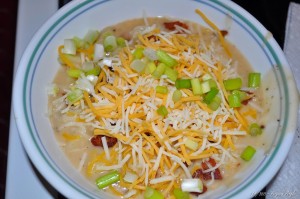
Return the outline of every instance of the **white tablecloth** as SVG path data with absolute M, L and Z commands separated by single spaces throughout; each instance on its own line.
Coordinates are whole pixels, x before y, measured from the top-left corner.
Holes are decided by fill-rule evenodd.
M 297 199 L 300 198 L 300 173 L 299 169 L 300 165 L 300 117 L 298 117 L 298 125 L 294 141 L 287 158 L 283 165 L 276 176 L 274 178 L 269 185 L 266 193 L 261 194 L 265 194 L 267 199 L 284 198 L 293 198 Z M 286 26 L 286 30 L 284 48 L 284 52 L 291 67 L 299 90 L 300 86 L 300 4 L 294 3 L 290 3 L 289 8 L 287 21 Z M 299 111 L 298 114 L 300 116 Z

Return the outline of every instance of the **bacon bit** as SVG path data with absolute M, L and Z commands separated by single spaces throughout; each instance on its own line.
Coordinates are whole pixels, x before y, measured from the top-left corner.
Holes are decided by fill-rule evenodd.
M 167 29 L 172 31 L 176 29 L 176 25 L 181 27 L 185 29 L 189 29 L 189 27 L 185 24 L 179 21 L 175 21 L 173 22 L 165 22 L 164 25 L 166 29 L 167 27 Z
M 198 169 L 193 173 L 192 177 L 195 178 L 200 178 L 200 179 L 205 181 L 210 180 L 212 179 L 211 174 L 211 172 L 213 172 L 214 178 L 214 179 L 219 180 L 223 180 L 222 175 L 219 169 L 220 168 L 218 168 L 213 171 L 209 172 L 203 172 L 203 170 L 205 170 L 209 169 L 209 166 L 206 164 L 209 163 L 213 168 L 216 164 L 216 163 L 214 159 L 210 158 L 207 162 L 202 162 L 201 167 L 202 165 L 202 169 Z
M 101 138 L 104 136 L 106 137 L 106 139 L 108 147 L 113 147 L 117 142 L 117 138 L 111 137 L 103 135 L 96 135 L 92 137 L 90 141 L 91 141 L 91 143 L 95 146 L 99 146 L 103 147 L 103 144 Z
M 228 35 L 228 31 L 226 30 L 220 30 L 221 33 L 224 38 L 226 35 Z
M 150 40 L 153 39 L 155 41 L 159 40 L 158 39 L 157 36 L 153 35 L 151 35 L 147 37 L 149 41 Z

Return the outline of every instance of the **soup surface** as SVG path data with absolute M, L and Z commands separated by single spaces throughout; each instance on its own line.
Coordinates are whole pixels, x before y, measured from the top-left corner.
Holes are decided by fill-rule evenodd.
M 259 123 L 262 116 L 262 93 L 260 87 L 260 74 L 254 72 L 248 62 L 236 48 L 225 39 L 227 32 L 207 28 L 191 22 L 164 18 L 132 19 L 98 31 L 91 30 L 82 38 L 77 37 L 66 39 L 59 49 L 59 60 L 62 66 L 55 77 L 49 100 L 50 117 L 59 145 L 76 169 L 84 175 L 93 185 L 113 194 L 125 198 L 145 198 L 153 193 L 165 198 L 182 198 L 186 196 L 195 197 L 234 183 L 234 176 L 250 163 L 255 150 L 262 149 L 265 142 L 260 137 L 264 124 Z M 248 150 L 244 151 L 248 145 Z

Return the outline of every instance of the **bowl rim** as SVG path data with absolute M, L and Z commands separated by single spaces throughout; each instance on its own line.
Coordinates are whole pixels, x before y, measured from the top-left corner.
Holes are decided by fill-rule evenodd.
M 54 171 L 45 170 L 44 168 L 52 169 L 55 170 L 55 168 L 49 168 L 50 164 L 42 157 L 42 154 L 36 155 L 36 149 L 32 148 L 33 141 L 28 138 L 27 135 L 32 133 L 32 129 L 28 129 L 27 124 L 30 123 L 30 118 L 27 117 L 25 112 L 23 112 L 26 108 L 26 102 L 23 101 L 23 96 L 26 96 L 26 78 L 23 76 L 27 74 L 27 67 L 30 66 L 28 57 L 32 58 L 35 47 L 40 42 L 43 35 L 47 33 L 49 27 L 57 25 L 61 22 L 61 18 L 90 3 L 97 2 L 107 2 L 111 0 L 87 1 L 82 0 L 78 1 L 73 1 L 64 6 L 48 19 L 46 23 L 38 30 L 24 52 L 19 64 L 14 82 L 13 91 L 13 107 L 17 125 L 18 131 L 21 137 L 22 142 L 30 158 L 39 171 L 54 187 L 62 193 L 68 193 L 72 197 L 78 197 L 78 188 L 69 183 L 67 187 L 62 187 L 61 185 L 65 180 L 58 178 L 53 173 Z M 272 38 L 265 42 L 273 56 L 277 59 L 279 69 L 281 70 L 282 78 L 286 80 L 285 88 L 286 92 L 290 90 L 286 96 L 286 102 L 285 106 L 287 113 L 282 128 L 286 132 L 281 134 L 279 142 L 279 146 L 276 146 L 275 150 L 267 160 L 268 162 L 260 172 L 258 175 L 264 180 L 259 180 L 255 177 L 244 186 L 250 187 L 248 186 L 255 184 L 259 187 L 263 187 L 270 181 L 280 168 L 287 155 L 292 143 L 296 128 L 298 107 L 298 96 L 292 91 L 297 91 L 295 81 L 287 81 L 286 76 L 286 72 L 290 73 L 291 72 L 286 59 L 281 49 L 275 40 Z M 264 39 L 263 33 L 267 31 L 255 18 L 242 8 L 233 2 L 229 1 L 222 1 L 214 0 L 210 2 L 207 2 L 203 0 L 191 0 L 198 2 L 218 5 L 228 10 L 248 25 L 258 34 L 259 38 Z M 240 189 L 228 196 L 232 197 L 236 197 L 240 194 L 246 193 L 246 191 Z M 272 169 L 262 175 L 261 174 L 267 166 Z M 270 165 L 276 156 L 277 164 Z M 23 92 L 19 92 L 20 88 L 25 88 Z M 90 195 L 83 192 L 83 196 L 88 196 Z M 291 136 L 286 136 L 288 132 Z

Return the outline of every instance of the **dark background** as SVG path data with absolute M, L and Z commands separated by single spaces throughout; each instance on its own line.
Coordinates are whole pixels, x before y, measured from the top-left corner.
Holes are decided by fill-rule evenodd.
M 15 44 L 16 30 L 16 25 L 18 4 L 18 0 L 11 0 L 7 1 L 3 1 L 0 6 L 0 198 L 4 198 L 5 194 L 6 171 L 8 142 L 9 134 L 9 127 L 11 100 L 12 76 L 13 72 Z M 288 6 L 291 1 L 287 0 L 233 0 L 238 4 L 249 12 L 259 20 L 273 35 L 281 47 L 283 47 L 285 32 L 285 25 L 288 8 Z M 59 5 L 61 6 L 69 0 L 59 0 Z M 295 0 L 292 2 L 300 3 L 300 0 Z

